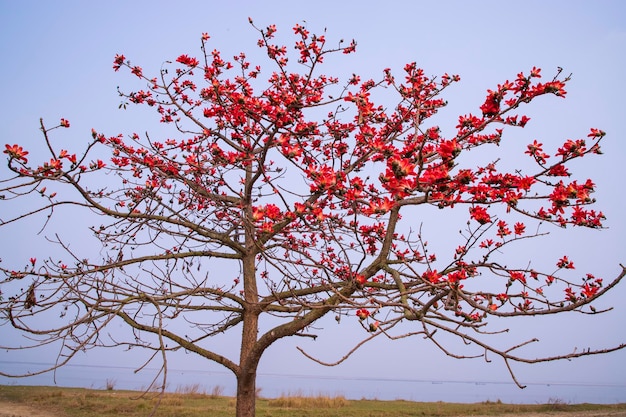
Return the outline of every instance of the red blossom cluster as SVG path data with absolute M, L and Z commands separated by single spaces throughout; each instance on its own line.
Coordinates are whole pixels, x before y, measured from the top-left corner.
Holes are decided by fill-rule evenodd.
M 408 204 L 426 203 L 445 208 L 468 203 L 470 218 L 485 227 L 495 221 L 489 207 L 502 202 L 508 210 L 560 224 L 600 227 L 603 214 L 583 207 L 593 202 L 594 185 L 591 180 L 553 183 L 547 178 L 568 176 L 567 161 L 600 151 L 597 143 L 605 133 L 594 128 L 589 136 L 594 142 L 589 148 L 583 140 L 568 140 L 553 154 L 561 159 L 551 164 L 543 144 L 535 140 L 525 152 L 535 160 L 540 170 L 533 175 L 499 171 L 495 163 L 480 167 L 462 167 L 456 162 L 463 152 L 486 143 L 500 143 L 503 132 L 501 127 L 489 129 L 491 125 L 525 127 L 529 117 L 510 113 L 541 95 L 550 94 L 564 97 L 567 78 L 538 83 L 542 71 L 536 68 L 487 92 L 487 98 L 480 108 L 482 117 L 470 114 L 459 118 L 456 136 L 445 138 L 437 126 L 421 127 L 447 103 L 440 94 L 461 77 L 445 74 L 438 80 L 427 76 L 414 62 L 404 66 L 404 82 L 398 83 L 389 68 L 380 82 L 353 76 L 341 95 L 334 97 L 325 92 L 339 81 L 326 75 L 301 74 L 288 71 L 289 55 L 285 46 L 272 44 L 278 29 L 272 24 L 262 31 L 258 44 L 281 70 L 271 73 L 266 89 L 256 93 L 251 83 L 261 72 L 261 66 L 252 67 L 243 52 L 227 62 L 218 51 L 205 49 L 210 36 L 202 34 L 202 47 L 207 64 L 201 67 L 199 59 L 183 53 L 174 61 L 180 65 L 167 85 L 145 77 L 141 68 L 130 64 L 123 54 L 114 56 L 114 71 L 125 67 L 148 82 L 148 89 L 124 94 L 131 103 L 156 107 L 163 123 L 174 124 L 182 130 L 183 117 L 199 128 L 193 136 L 180 140 L 153 141 L 148 149 L 136 133 L 129 144 L 120 136 L 107 138 L 94 132 L 94 139 L 112 149 L 112 170 L 130 172 L 133 178 L 142 179 L 124 191 L 123 207 L 138 211 L 147 193 L 168 192 L 178 180 L 185 184 L 174 197 L 183 210 L 201 213 L 209 210 L 219 228 L 242 222 L 233 216 L 244 207 L 230 182 L 228 171 L 251 169 L 275 193 L 278 189 L 272 176 L 274 159 L 278 157 L 300 170 L 309 186 L 310 198 L 301 201 L 249 205 L 249 216 L 260 234 L 283 236 L 289 248 L 312 246 L 311 241 L 325 240 L 322 234 L 303 242 L 299 236 L 312 224 L 339 222 L 332 227 L 342 227 L 344 215 L 357 217 L 348 227 L 354 228 L 365 253 L 373 257 L 381 247 L 388 229 L 385 222 L 364 223 L 361 218 L 380 218 Z M 298 64 L 315 68 L 331 52 L 352 53 L 356 44 L 326 50 L 326 36 L 312 35 L 303 25 L 296 25 L 292 31 L 299 38 L 295 44 Z M 100 159 L 77 167 L 78 157 L 64 150 L 36 169 L 21 169 L 32 176 L 54 177 L 64 172 L 98 170 L 107 166 Z M 321 124 L 306 119 L 304 108 L 342 102 L 351 106 L 354 118 L 342 121 L 332 112 Z M 516 222 L 512 233 L 504 219 L 496 222 L 497 243 L 490 237 L 479 242 L 482 249 L 502 246 L 504 238 L 525 234 L 525 223 Z M 396 89 L 401 100 L 393 109 L 374 103 L 372 93 L 380 84 Z M 521 203 L 536 192 L 538 186 L 549 188 L 545 200 L 551 204 L 534 211 Z M 325 251 L 318 263 L 338 273 L 343 267 L 332 251 Z M 6 145 L 5 154 L 25 165 L 28 152 L 18 145 Z M 468 268 L 457 266 L 457 270 L 443 275 L 452 284 L 473 275 Z M 359 173 L 374 163 L 385 168 L 375 177 L 364 177 Z M 423 273 L 424 280 L 435 283 L 442 278 L 436 271 Z M 402 258 L 414 251 L 398 248 L 395 255 Z M 204 87 L 198 87 L 195 71 L 199 70 Z M 61 119 L 61 127 L 69 127 L 67 120 Z M 71 168 L 64 167 L 63 160 L 71 162 Z M 239 74 L 226 76 L 235 69 Z

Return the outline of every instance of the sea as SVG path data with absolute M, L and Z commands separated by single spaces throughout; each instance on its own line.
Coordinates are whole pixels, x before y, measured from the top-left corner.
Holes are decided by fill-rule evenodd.
M 626 385 L 614 384 L 593 384 L 541 382 L 527 383 L 523 390 L 510 381 L 480 381 L 403 379 L 364 377 L 258 373 L 257 384 L 260 397 L 271 398 L 293 395 L 304 396 L 342 396 L 348 399 L 405 400 L 405 401 L 474 403 L 490 401 L 514 404 L 539 404 L 554 403 L 565 404 L 590 403 L 603 404 L 626 403 Z M 149 390 L 158 369 L 144 369 L 136 374 L 134 368 L 125 367 L 68 364 L 53 373 L 30 376 L 26 378 L 11 378 L 0 376 L 0 385 L 39 385 L 101 389 L 112 388 L 122 390 Z M 169 369 L 167 375 L 166 390 L 173 392 L 216 392 L 226 396 L 235 396 L 235 379 L 229 372 L 186 369 Z M 46 364 L 30 362 L 0 362 L 0 371 L 5 373 L 22 372 L 26 369 L 39 369 Z M 160 386 L 162 382 L 158 381 L 155 385 Z

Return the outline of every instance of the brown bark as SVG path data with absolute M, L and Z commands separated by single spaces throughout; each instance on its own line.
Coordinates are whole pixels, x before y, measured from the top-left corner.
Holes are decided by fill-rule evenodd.
M 237 378 L 236 414 L 236 417 L 255 417 L 256 395 L 256 367 L 253 369 L 241 369 L 241 373 Z
M 258 322 L 258 311 L 254 308 L 247 307 L 244 313 L 239 372 L 237 374 L 236 417 L 255 417 L 256 393 L 256 379 L 257 367 L 260 359 L 261 353 L 254 349 L 257 342 Z
M 258 291 L 256 279 L 255 251 L 251 250 L 243 256 L 242 262 L 243 266 L 244 300 L 242 337 L 241 341 L 240 364 L 237 376 L 237 390 L 236 417 L 255 417 L 256 393 L 256 373 L 262 351 L 255 350 L 258 334 L 258 320 L 260 312 Z M 246 246 L 250 248 L 255 246 L 252 238 L 248 232 L 246 239 Z

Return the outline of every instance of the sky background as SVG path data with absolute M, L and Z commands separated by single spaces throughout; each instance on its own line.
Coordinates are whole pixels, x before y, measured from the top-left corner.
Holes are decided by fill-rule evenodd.
M 116 86 L 136 87 L 134 76 L 112 72 L 114 54 L 122 53 L 147 73 L 156 74 L 162 63 L 183 54 L 199 55 L 200 34 L 207 31 L 212 37 L 209 48 L 221 49 L 225 58 L 242 51 L 256 53 L 257 32 L 247 24 L 250 16 L 260 28 L 276 23 L 280 34 L 287 35 L 295 23 L 305 23 L 313 33 L 326 29 L 329 40 L 357 39 L 357 55 L 331 60 L 322 68 L 326 74 L 345 76 L 355 73 L 378 78 L 388 66 L 398 74 L 405 63 L 414 61 L 430 75 L 460 73 L 462 81 L 446 94 L 451 105 L 436 117 L 445 134 L 453 131 L 458 115 L 476 111 L 484 100 L 487 89 L 535 66 L 543 68 L 544 78 L 551 78 L 558 66 L 573 74 L 566 101 L 550 97 L 527 109 L 532 119 L 528 127 L 511 135 L 523 147 L 534 139 L 556 147 L 568 138 L 583 138 L 593 126 L 607 131 L 602 157 L 589 161 L 586 173 L 596 181 L 598 206 L 607 216 L 606 231 L 564 231 L 551 228 L 551 235 L 512 255 L 518 260 L 535 259 L 549 252 L 555 258 L 569 254 L 582 274 L 589 271 L 608 280 L 620 273 L 619 263 L 626 263 L 623 239 L 626 233 L 623 163 L 626 153 L 624 104 L 626 64 L 626 3 L 619 1 L 364 1 L 178 1 L 106 1 L 0 1 L 0 77 L 2 85 L 0 145 L 19 143 L 29 148 L 40 140 L 38 120 L 41 116 L 51 124 L 63 117 L 71 121 L 71 130 L 61 132 L 64 140 L 80 143 L 90 137 L 91 127 L 108 135 L 146 131 L 159 126 L 154 116 L 135 109 L 120 111 Z M 421 338 L 367 345 L 340 367 L 326 369 L 302 357 L 293 346 L 297 344 L 331 362 L 344 354 L 352 333 L 343 326 L 339 332 L 326 322 L 328 336 L 318 341 L 281 341 L 269 349 L 261 363 L 261 372 L 406 378 L 509 381 L 505 366 L 498 361 L 488 364 L 481 360 L 460 362 L 446 357 Z M 619 286 L 602 304 L 617 308 L 603 317 L 572 315 L 548 321 L 533 319 L 512 322 L 511 345 L 538 335 L 543 353 L 566 353 L 575 347 L 602 347 L 626 342 L 625 313 L 626 284 Z M 605 356 L 515 368 L 521 381 L 560 381 L 626 384 L 626 351 Z M 36 226 L 21 225 L 19 229 L 0 229 L 1 258 L 23 265 L 37 247 Z M 101 351 L 76 358 L 79 363 L 138 364 L 137 356 Z M 424 218 L 435 245 L 460 226 Z M 203 360 L 187 356 L 173 359 L 174 366 L 190 369 L 209 367 Z M 46 353 L 10 355 L 0 351 L 0 361 L 41 359 Z M 9 331 L 0 327 L 0 339 Z

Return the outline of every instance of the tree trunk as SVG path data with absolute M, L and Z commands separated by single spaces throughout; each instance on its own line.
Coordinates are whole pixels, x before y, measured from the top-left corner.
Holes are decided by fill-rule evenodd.
M 237 389 L 236 412 L 236 417 L 255 417 L 256 390 L 256 374 L 260 356 L 254 352 L 254 347 L 257 341 L 258 321 L 258 313 L 249 310 L 244 312 L 242 339 L 241 347 L 240 366 L 237 376 Z
M 244 314 L 240 362 L 240 366 L 237 375 L 237 389 L 236 412 L 236 417 L 255 417 L 256 392 L 256 380 L 257 370 L 261 354 L 255 348 L 257 342 L 258 320 L 258 313 L 253 309 L 248 309 Z
M 237 376 L 237 390 L 236 413 L 236 417 L 255 417 L 256 392 L 256 375 L 261 353 L 255 348 L 257 343 L 258 331 L 258 319 L 261 311 L 258 302 L 258 295 L 256 279 L 255 252 L 249 252 L 243 259 L 244 298 L 245 302 L 243 310 L 243 324 L 239 368 Z M 247 234 L 246 239 L 246 244 L 251 248 L 254 243 L 251 237 Z
M 255 417 L 256 393 L 256 368 L 247 372 L 242 372 L 242 374 L 238 376 L 237 381 L 236 413 L 236 417 Z

